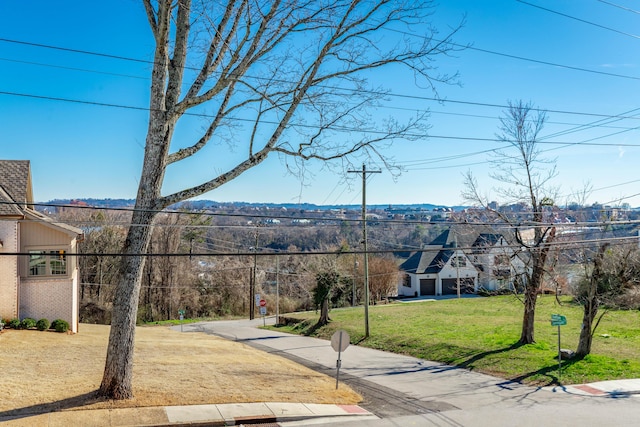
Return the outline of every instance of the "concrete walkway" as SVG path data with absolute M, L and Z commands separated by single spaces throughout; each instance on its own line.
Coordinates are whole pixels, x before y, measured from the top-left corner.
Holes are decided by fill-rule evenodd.
M 72 410 L 45 414 L 8 417 L 0 417 L 0 425 L 11 427 L 68 427 L 83 426 L 102 427 L 141 426 L 225 426 L 264 423 L 278 423 L 282 425 L 289 423 L 301 423 L 305 425 L 319 419 L 325 422 L 339 423 L 350 417 L 357 417 L 363 420 L 379 419 L 364 409 L 354 405 L 333 405 L 290 403 L 243 403 L 237 404 L 203 405 L 135 408 L 122 409 Z

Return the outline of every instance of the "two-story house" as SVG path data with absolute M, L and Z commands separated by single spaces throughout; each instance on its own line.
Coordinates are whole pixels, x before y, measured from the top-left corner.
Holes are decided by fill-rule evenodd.
M 22 160 L 0 160 L 0 316 L 5 319 L 30 317 L 36 319 L 46 318 L 50 321 L 61 319 L 69 322 L 71 332 L 77 332 L 79 320 L 79 274 L 76 253 L 78 244 L 83 238 L 82 230 L 56 221 L 36 211 L 34 207 L 30 162 Z

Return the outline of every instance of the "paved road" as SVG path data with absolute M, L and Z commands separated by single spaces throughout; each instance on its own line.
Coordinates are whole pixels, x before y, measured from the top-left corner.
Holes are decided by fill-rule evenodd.
M 477 373 L 411 357 L 398 355 L 352 345 L 342 355 L 341 379 L 363 395 L 365 401 L 360 405 L 378 416 L 382 420 L 355 422 L 356 425 L 387 426 L 548 426 L 635 426 L 640 425 L 640 400 L 636 394 L 640 389 L 640 382 L 611 382 L 608 388 L 601 385 L 597 387 L 536 388 Z M 244 343 L 266 351 L 284 356 L 318 371 L 334 376 L 337 355 L 325 340 L 258 329 L 264 320 L 207 322 L 183 325 L 184 332 L 197 331 L 216 335 Z

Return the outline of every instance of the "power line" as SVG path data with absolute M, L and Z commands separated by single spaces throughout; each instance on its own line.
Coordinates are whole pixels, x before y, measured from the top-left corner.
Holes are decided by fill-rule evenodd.
M 563 13 L 547 8 L 543 7 L 539 5 L 533 4 L 523 0 L 515 0 L 520 3 L 536 8 L 543 10 L 550 13 L 559 15 L 560 16 L 590 25 L 613 32 L 619 34 L 630 37 L 636 39 L 640 39 L 640 36 L 622 31 L 609 27 L 589 21 L 570 15 Z
M 0 91 L 0 95 L 6 95 L 56 101 L 75 103 L 105 107 L 120 108 L 141 111 L 151 111 L 146 107 L 139 107 L 91 101 L 85 101 L 74 99 L 36 95 L 4 91 Z M 621 143 L 609 144 L 588 142 L 602 138 L 600 137 L 584 142 L 539 141 L 540 144 L 549 144 L 571 146 L 575 145 L 592 146 L 610 146 L 633 147 L 639 147 L 640 144 Z M 437 135 L 430 135 L 406 134 L 405 137 L 425 137 L 433 139 L 438 139 L 495 142 L 505 142 L 497 138 L 486 138 L 457 136 Z M 364 130 L 337 126 L 332 128 L 334 131 L 351 132 L 357 132 L 367 134 L 386 134 L 382 131 Z M 318 128 L 316 126 L 300 123 L 292 123 L 289 127 Z M 185 115 L 210 118 L 213 116 L 202 113 L 185 113 Z M 608 117 L 618 117 L 586 113 L 572 113 L 564 112 L 568 114 L 581 114 L 593 116 Z M 232 120 L 252 122 L 252 120 L 237 117 Z M 262 123 L 269 124 L 278 124 L 270 121 L 262 121 Z M 628 118 L 638 119 L 638 117 L 624 117 Z
M 0 38 L 0 42 L 12 43 L 37 47 L 89 55 L 153 65 L 153 61 L 91 51 L 63 47 L 38 43 L 22 41 L 13 39 Z M 460 45 L 455 43 L 449 42 L 453 46 L 478 51 L 491 54 L 513 58 L 525 61 L 539 63 L 556 67 L 564 68 L 631 79 L 640 80 L 640 77 L 634 76 L 629 76 L 592 70 L 522 57 L 464 45 Z M 384 92 L 358 89 L 359 92 L 369 93 L 375 95 L 382 95 L 407 99 L 412 99 L 434 101 L 445 103 L 455 103 L 497 108 L 508 108 L 507 105 L 467 101 L 445 99 L 441 99 L 437 97 L 429 97 L 405 94 L 399 94 L 391 92 Z M 543 110 L 551 113 L 584 115 L 605 117 L 609 117 L 608 115 L 574 112 L 559 110 Z M 425 38 L 425 37 L 403 31 L 386 28 L 384 30 L 414 37 Z M 344 87 L 324 85 L 319 85 L 323 88 L 341 91 L 345 91 Z M 184 67 L 189 70 L 200 71 L 198 67 Z M 247 75 L 247 77 L 261 81 L 261 77 Z M 294 82 L 283 80 L 276 80 L 282 83 L 292 83 Z M 93 70 L 86 70 L 90 72 L 100 72 Z M 346 94 L 355 92 L 352 89 Z M 437 42 L 443 42 L 438 40 L 433 40 Z M 138 76 L 127 76 L 139 78 Z
M 605 4 L 627 11 L 637 14 L 640 14 L 640 11 L 636 10 L 623 6 L 607 1 L 603 0 L 596 0 L 598 1 Z

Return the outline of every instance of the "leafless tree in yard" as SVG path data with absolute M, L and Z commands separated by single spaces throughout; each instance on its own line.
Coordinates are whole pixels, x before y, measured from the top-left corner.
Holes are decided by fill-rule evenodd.
M 511 102 L 504 116 L 500 119 L 501 123 L 498 139 L 507 147 L 495 151 L 495 156 L 491 161 L 494 172 L 490 176 L 502 185 L 496 191 L 505 204 L 523 203 L 532 211 L 526 212 L 515 218 L 497 209 L 490 209 L 490 199 L 481 193 L 476 179 L 469 171 L 465 176 L 465 188 L 463 198 L 490 211 L 509 224 L 513 225 L 517 242 L 527 250 L 529 259 L 527 279 L 524 285 L 524 310 L 520 340 L 520 344 L 529 344 L 534 342 L 534 322 L 537 297 L 543 282 L 548 255 L 556 234 L 555 228 L 545 223 L 547 208 L 553 205 L 556 189 L 551 186 L 551 180 L 556 176 L 555 159 L 545 159 L 539 146 L 539 137 L 546 120 L 546 114 L 526 102 Z M 529 238 L 524 238 L 523 229 L 533 229 L 533 235 Z
M 436 31 L 429 25 L 433 6 L 430 1 L 400 0 L 343 0 L 321 1 L 274 0 L 259 2 L 236 0 L 221 2 L 181 0 L 142 0 L 155 44 L 151 81 L 150 110 L 142 170 L 132 222 L 123 250 L 124 260 L 115 299 L 105 369 L 99 393 L 111 399 L 132 398 L 133 347 L 141 279 L 154 219 L 158 212 L 171 205 L 215 189 L 263 162 L 270 154 L 281 155 L 290 171 L 303 173 L 307 161 L 336 161 L 347 170 L 355 156 L 369 156 L 391 167 L 380 148 L 396 139 L 425 136 L 425 115 L 420 115 L 405 123 L 375 120 L 369 113 L 385 95 L 383 91 L 368 84 L 366 77 L 379 70 L 399 71 L 403 67 L 413 72 L 417 83 L 433 88 L 435 84 L 452 81 L 451 77 L 438 74 L 434 68 L 434 60 L 453 51 L 450 39 L 457 29 L 435 40 Z M 168 166 L 187 161 L 195 155 L 207 156 L 209 176 L 200 183 L 163 196 L 163 183 Z M 196 115 L 206 121 L 202 133 L 189 142 L 174 136 L 186 118 Z M 419 31 L 414 37 L 397 33 L 392 30 Z M 235 148 L 231 153 L 225 143 Z
M 635 243 L 624 245 L 613 245 L 609 242 L 604 242 L 599 244 L 597 251 L 593 256 L 590 265 L 585 265 L 586 273 L 574 289 L 575 301 L 583 306 L 583 317 L 576 356 L 583 357 L 590 354 L 594 334 L 602 318 L 610 309 L 625 306 L 621 302 L 632 299 L 633 292 L 637 290 L 640 284 L 640 253 Z

